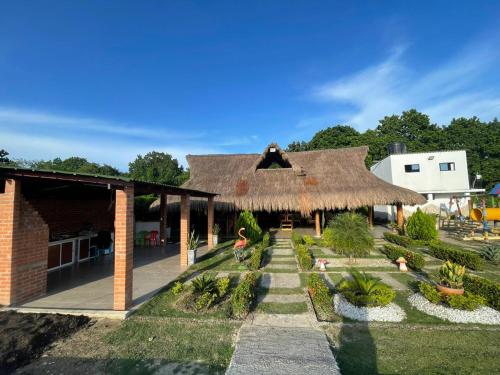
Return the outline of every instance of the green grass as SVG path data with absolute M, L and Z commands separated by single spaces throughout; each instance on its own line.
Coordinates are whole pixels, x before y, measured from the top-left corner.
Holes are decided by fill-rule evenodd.
M 274 294 L 285 295 L 298 294 L 302 294 L 304 291 L 302 287 L 298 287 L 300 288 L 258 288 L 257 290 L 257 294 Z
M 404 285 L 408 286 L 410 289 L 414 289 L 413 288 L 417 282 L 417 281 L 416 277 L 412 276 L 413 275 L 406 273 L 400 272 L 398 273 L 390 273 L 389 275 L 390 277 L 395 279 L 400 282 Z
M 328 272 L 328 275 L 329 277 L 335 285 L 338 284 L 343 277 L 342 276 L 340 273 L 332 273 Z
M 306 302 L 281 303 L 271 302 L 262 302 L 257 305 L 256 310 L 257 312 L 271 314 L 298 314 L 305 313 L 308 311 Z
M 298 272 L 297 269 L 291 269 L 293 268 L 288 269 L 272 268 L 268 266 L 262 270 L 267 273 L 294 273 L 294 274 Z
M 413 292 L 405 291 L 396 291 L 396 297 L 393 302 L 400 306 L 404 310 L 406 314 L 406 318 L 403 323 L 433 324 L 448 324 L 453 325 L 455 324 L 424 313 L 416 309 L 410 305 L 407 299 Z
M 356 270 L 370 272 L 370 271 L 375 272 L 396 272 L 397 270 L 396 266 L 392 267 L 376 266 L 377 267 L 356 266 L 354 263 L 352 267 L 332 267 L 329 265 L 327 265 L 327 271 L 330 272 L 349 272 L 350 268 L 355 268 Z
M 500 348 L 497 344 L 500 340 L 500 330 L 482 330 L 468 329 L 452 330 L 434 329 L 430 327 L 408 326 L 375 328 L 362 324 L 355 325 L 329 326 L 326 330 L 327 334 L 335 347 L 334 351 L 342 374 L 489 374 L 498 373 L 498 359 L 500 355 Z
M 105 338 L 110 347 L 111 355 L 106 367 L 106 373 L 120 374 L 125 373 L 147 374 L 155 372 L 166 363 L 175 363 L 185 370 L 195 362 L 197 363 L 190 373 L 223 373 L 229 362 L 233 352 L 232 339 L 241 324 L 233 322 L 220 323 L 193 321 L 181 321 L 168 319 L 143 321 L 132 318 L 123 323 L 118 329 Z

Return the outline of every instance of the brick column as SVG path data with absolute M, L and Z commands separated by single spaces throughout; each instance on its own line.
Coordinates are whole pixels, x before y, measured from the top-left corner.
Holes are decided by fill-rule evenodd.
M 403 208 L 401 203 L 397 203 L 396 207 L 397 209 L 397 224 L 400 229 L 403 230 L 404 222 Z
M 190 195 L 182 195 L 181 197 L 180 228 L 180 262 L 181 266 L 187 266 L 188 262 L 188 239 L 190 228 Z
M 321 217 L 320 212 L 318 209 L 315 213 L 315 226 L 316 236 L 319 237 L 321 236 Z
M 167 217 L 167 195 L 165 194 L 161 194 L 160 197 L 160 242 L 161 246 L 165 246 L 167 243 L 166 233 Z
M 126 310 L 131 306 L 133 299 L 132 293 L 133 291 L 133 258 L 134 242 L 133 238 L 134 234 L 134 187 L 125 187 L 125 190 L 116 190 L 115 217 L 115 245 L 114 278 L 114 299 L 113 310 Z
M 13 263 L 14 255 L 14 231 L 15 223 L 20 214 L 21 182 L 13 180 L 6 180 L 5 185 L 5 192 L 0 195 L 0 305 L 12 305 L 14 298 L 14 267 Z
M 214 200 L 213 196 L 208 198 L 207 207 L 207 211 L 208 233 L 207 239 L 208 245 L 207 243 L 208 247 L 209 250 L 213 248 L 213 232 L 214 220 Z

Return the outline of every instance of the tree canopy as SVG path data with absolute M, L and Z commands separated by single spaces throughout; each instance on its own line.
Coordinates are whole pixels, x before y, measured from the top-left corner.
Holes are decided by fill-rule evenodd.
M 10 161 L 10 159 L 8 157 L 9 153 L 5 150 L 4 149 L 0 149 L 0 163 L 9 163 Z
M 152 151 L 143 156 L 139 154 L 133 162 L 129 163 L 129 171 L 130 177 L 137 180 L 167 184 L 172 185 L 179 185 L 186 181 L 189 177 L 189 172 L 184 170 L 182 166 L 179 165 L 178 161 L 169 154 L 155 151 Z
M 441 126 L 431 123 L 429 116 L 412 109 L 397 115 L 385 116 L 374 130 L 369 129 L 362 133 L 347 125 L 338 125 L 318 131 L 310 141 L 295 141 L 288 146 L 287 151 L 298 151 L 333 148 L 351 147 L 363 145 L 369 146 L 369 151 L 366 161 L 367 166 L 371 166 L 375 161 L 381 160 L 388 155 L 387 148 L 388 144 L 394 142 L 402 142 L 406 144 L 408 152 L 422 152 L 444 150 L 466 150 L 469 174 L 472 181 L 476 174 L 482 174 L 480 185 L 488 189 L 500 180 L 500 122 L 496 119 L 490 122 L 482 122 L 477 117 L 453 119 L 449 125 Z
M 98 174 L 112 176 L 118 176 L 123 174 L 119 170 L 109 165 L 90 162 L 86 159 L 81 157 L 70 157 L 65 159 L 57 158 L 45 161 L 44 160 L 36 161 L 17 161 L 18 165 L 36 169 L 49 170 L 55 170 L 79 173 Z

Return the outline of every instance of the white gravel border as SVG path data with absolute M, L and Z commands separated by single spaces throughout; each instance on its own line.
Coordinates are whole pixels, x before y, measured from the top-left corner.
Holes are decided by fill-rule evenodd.
M 340 294 L 335 294 L 334 299 L 334 307 L 336 312 L 340 315 L 359 321 L 376 321 L 395 322 L 399 322 L 405 319 L 406 315 L 403 309 L 394 303 L 391 303 L 383 307 L 358 307 L 350 303 Z
M 433 316 L 456 323 L 476 323 L 494 325 L 500 325 L 500 312 L 497 311 L 489 307 L 483 306 L 473 311 L 455 309 L 441 304 L 435 304 L 429 301 L 419 292 L 408 297 L 408 302 L 415 308 L 420 311 Z

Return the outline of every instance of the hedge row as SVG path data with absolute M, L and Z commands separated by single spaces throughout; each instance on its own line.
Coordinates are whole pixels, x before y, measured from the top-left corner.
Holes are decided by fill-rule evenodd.
M 298 261 L 303 271 L 304 270 L 308 270 L 312 269 L 313 265 L 313 261 L 312 256 L 309 250 L 306 245 L 301 244 L 299 244 L 295 246 L 296 250 Z
M 500 284 L 490 280 L 474 275 L 469 274 L 465 274 L 463 279 L 465 291 L 466 290 L 470 292 L 481 296 L 485 298 L 488 305 L 493 308 L 500 311 Z
M 303 239 L 303 238 L 300 234 L 296 232 L 292 232 L 292 236 L 291 238 L 294 245 L 304 244 Z
M 465 266 L 470 269 L 475 270 L 481 270 L 484 264 L 483 260 L 478 253 L 473 252 L 465 250 L 462 248 L 444 243 L 440 241 L 432 241 L 429 245 L 430 255 L 443 260 L 449 260 L 455 263 Z
M 314 306 L 317 316 L 319 320 L 329 320 L 334 313 L 332 299 L 332 293 L 323 278 L 317 273 L 312 273 L 309 278 L 308 283 L 308 291 Z
M 263 237 L 261 242 L 256 245 L 253 250 L 248 264 L 249 269 L 254 270 L 258 270 L 261 266 L 261 264 L 265 249 L 270 246 L 270 238 L 269 233 L 265 233 Z
M 420 254 L 409 250 L 401 246 L 396 245 L 392 244 L 385 244 L 383 249 L 381 250 L 390 260 L 394 261 L 400 257 L 404 257 L 406 260 L 409 267 L 415 270 L 422 270 L 425 265 L 425 261 L 424 257 Z
M 231 297 L 231 307 L 232 315 L 237 318 L 245 318 L 248 314 L 254 300 L 255 294 L 255 290 L 257 282 L 257 276 L 255 272 L 252 272 L 245 274 L 239 284 L 235 288 Z
M 411 245 L 412 241 L 409 237 L 403 236 L 389 232 L 384 232 L 384 238 L 389 242 L 396 244 L 400 246 L 407 247 Z

